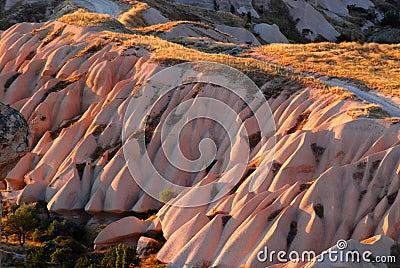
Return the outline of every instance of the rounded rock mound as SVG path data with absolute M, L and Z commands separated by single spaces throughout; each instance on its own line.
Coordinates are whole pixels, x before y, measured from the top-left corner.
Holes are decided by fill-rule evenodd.
M 22 156 L 26 154 L 29 150 L 29 139 L 30 133 L 28 125 L 26 121 L 22 115 L 16 110 L 7 105 L 0 103 L 0 179 L 4 179 L 7 174 L 15 165 Z

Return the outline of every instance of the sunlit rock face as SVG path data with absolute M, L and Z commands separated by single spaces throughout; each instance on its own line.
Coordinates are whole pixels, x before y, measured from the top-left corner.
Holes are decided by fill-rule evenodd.
M 143 234 L 154 231 L 162 231 L 167 241 L 156 257 L 174 267 L 188 267 L 204 262 L 216 267 L 264 267 L 278 262 L 259 262 L 257 255 L 266 246 L 273 250 L 298 251 L 313 250 L 318 254 L 335 245 L 339 239 L 360 241 L 382 234 L 383 246 L 373 245 L 386 255 L 390 240 L 399 242 L 400 200 L 398 193 L 400 186 L 399 146 L 400 124 L 384 118 L 354 118 L 349 111 L 362 108 L 364 104 L 354 96 L 302 85 L 293 86 L 285 84 L 281 78 L 269 78 L 260 85 L 263 92 L 274 92 L 267 95 L 276 125 L 276 132 L 272 137 L 256 137 L 252 143 L 250 157 L 243 174 L 237 175 L 234 168 L 224 171 L 225 163 L 242 153 L 235 147 L 230 147 L 224 129 L 205 120 L 194 122 L 183 130 L 181 148 L 188 159 L 199 157 L 199 142 L 205 137 L 213 139 L 217 146 L 217 161 L 200 172 L 193 174 L 172 167 L 159 149 L 160 142 L 157 130 L 172 109 L 183 100 L 212 96 L 232 107 L 252 135 L 258 132 L 252 123 L 254 115 L 239 101 L 216 85 L 197 83 L 184 85 L 158 101 L 148 130 L 138 129 L 132 136 L 146 130 L 153 134 L 145 137 L 150 158 L 171 182 L 190 187 L 207 183 L 216 178 L 228 180 L 239 176 L 239 181 L 228 194 L 210 204 L 187 208 L 163 204 L 146 194 L 132 177 L 136 175 L 153 187 L 162 189 L 166 185 L 154 183 L 154 176 L 139 156 L 140 146 L 133 145 L 133 170 L 128 169 L 123 149 L 128 146 L 122 137 L 124 117 L 130 101 L 136 97 L 138 85 L 167 67 L 155 59 L 154 52 L 142 47 L 117 43 L 102 32 L 56 22 L 39 24 L 19 24 L 2 33 L 0 48 L 0 80 L 9 82 L 0 83 L 0 100 L 18 110 L 26 118 L 32 133 L 30 140 L 33 147 L 6 176 L 7 186 L 12 189 L 5 197 L 20 202 L 38 200 L 47 200 L 49 211 L 62 213 L 81 209 L 93 215 L 100 213 L 145 212 L 152 209 L 159 209 L 156 216 L 146 221 L 128 217 L 112 223 L 99 234 L 94 243 L 100 249 L 121 242 L 135 245 Z M 139 103 L 133 112 L 155 103 L 154 99 L 148 98 Z M 188 191 L 176 196 L 173 202 L 190 199 L 192 193 Z M 171 158 L 177 159 L 176 148 L 170 147 Z M 273 161 L 269 156 L 275 148 Z M 201 112 L 208 112 L 205 106 Z M 364 247 L 352 242 L 357 247 Z
M 20 113 L 16 110 L 7 105 L 0 103 L 0 179 L 4 179 L 9 171 L 16 165 L 20 158 L 24 156 L 29 150 L 29 134 L 30 134 L 28 125 L 26 121 Z
M 158 214 L 167 242 L 158 254 L 160 260 L 171 263 L 172 267 L 189 266 L 207 260 L 215 266 L 228 267 L 264 267 L 278 262 L 277 260 L 261 262 L 257 259 L 257 254 L 267 246 L 271 250 L 296 251 L 300 252 L 312 250 L 318 254 L 335 244 L 340 239 L 354 239 L 358 241 L 380 234 L 388 236 L 394 240 L 399 242 L 399 232 L 396 225 L 399 220 L 398 198 L 399 184 L 399 150 L 398 141 L 400 133 L 399 125 L 388 125 L 384 122 L 366 119 L 350 120 L 344 112 L 345 108 L 354 106 L 351 100 L 340 101 L 329 95 L 323 96 L 306 89 L 287 99 L 281 96 L 271 101 L 278 124 L 278 135 L 277 150 L 271 172 L 265 172 L 265 162 L 261 162 L 254 172 L 242 183 L 235 193 L 207 206 L 189 209 L 170 207 L 164 207 Z M 302 129 L 292 133 L 293 119 L 309 113 L 308 119 Z M 254 191 L 250 191 L 251 180 L 261 180 L 260 187 Z M 269 151 L 266 146 L 259 150 L 258 154 L 261 158 Z M 390 252 L 386 247 L 380 251 L 384 255 Z M 355 140 L 353 134 L 360 138 Z
M 130 47 L 109 42 L 102 37 L 102 33 L 54 22 L 46 24 L 20 24 L 3 33 L 1 49 L 6 50 L 1 59 L 2 77 L 7 78 L 21 72 L 16 79 L 1 88 L 0 96 L 3 101 L 20 110 L 27 119 L 32 131 L 31 140 L 33 148 L 6 177 L 9 184 L 19 185 L 10 196 L 21 202 L 43 199 L 48 202 L 48 208 L 52 211 L 60 213 L 73 210 L 84 210 L 92 214 L 105 212 L 120 213 L 130 211 L 142 212 L 160 208 L 162 204 L 150 197 L 138 186 L 126 164 L 123 150 L 126 145 L 121 136 L 126 108 L 133 97 L 135 87 L 163 67 L 151 61 L 151 53 L 142 48 Z M 203 136 L 215 140 L 219 147 L 218 154 L 219 160 L 208 169 L 197 174 L 181 171 L 169 165 L 164 153 L 158 150 L 159 140 L 154 138 L 147 143 L 150 158 L 155 162 L 158 169 L 174 183 L 190 186 L 202 180 L 209 172 L 219 175 L 231 158 L 224 129 L 204 120 L 200 120 L 182 131 L 187 157 L 191 159 L 198 157 L 198 145 Z M 219 100 L 235 108 L 236 113 L 242 113 L 244 118 L 249 117 L 249 112 L 227 92 L 222 94 L 220 89 L 210 85 L 188 85 L 173 92 L 169 98 L 163 98 L 155 109 L 170 111 L 178 103 L 197 94 L 201 96 L 209 96 L 220 95 Z M 135 175 L 151 182 L 153 177 L 146 165 L 136 162 Z M 151 104 L 153 100 L 149 100 L 142 105 Z M 157 185 L 162 192 L 164 186 Z M 163 114 L 157 115 L 163 119 Z

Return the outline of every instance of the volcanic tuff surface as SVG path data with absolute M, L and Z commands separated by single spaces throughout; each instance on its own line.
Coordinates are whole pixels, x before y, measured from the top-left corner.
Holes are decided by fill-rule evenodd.
M 29 127 L 27 123 L 21 114 L 17 111 L 6 105 L 0 102 L 0 171 L 0 178 L 4 178 L 7 174 L 15 165 L 23 155 L 29 151 Z
M 42 22 L 74 11 L 80 8 L 86 9 L 91 12 L 108 14 L 118 19 L 127 26 L 134 28 L 166 23 L 170 21 L 182 21 L 203 22 L 244 42 L 256 45 L 251 38 L 255 38 L 262 43 L 288 42 L 303 43 L 317 41 L 371 41 L 383 43 L 396 43 L 400 41 L 397 35 L 400 20 L 398 14 L 400 9 L 399 1 L 357 0 L 316 0 L 312 1 L 300 0 L 259 0 L 255 1 L 243 0 L 203 0 L 199 1 L 185 0 L 166 0 L 162 1 L 148 0 L 137 1 L 127 0 L 120 1 L 106 0 L 75 0 L 71 1 L 55 0 L 26 0 L 22 1 L 8 0 L 0 3 L 0 29 L 6 29 L 17 22 Z M 242 39 L 244 33 L 253 35 L 253 37 Z M 179 26 L 177 31 L 183 30 Z
M 5 197 L 18 202 L 45 200 L 50 211 L 61 213 L 83 210 L 90 214 L 158 211 L 156 216 L 145 221 L 132 216 L 120 219 L 104 229 L 95 240 L 96 248 L 103 248 L 122 241 L 135 244 L 142 235 L 154 231 L 162 231 L 167 241 L 156 257 L 176 268 L 204 262 L 220 267 L 265 267 L 268 263 L 257 262 L 257 253 L 266 246 L 275 250 L 313 250 L 319 253 L 333 246 L 340 239 L 353 239 L 355 247 L 364 247 L 358 242 L 379 235 L 384 235 L 365 242 L 382 254 L 388 254 L 393 241 L 400 242 L 400 198 L 398 194 L 400 186 L 400 124 L 377 106 L 371 105 L 344 89 L 326 87 L 315 79 L 257 59 L 204 53 L 143 34 L 133 34 L 119 22 L 107 16 L 82 13 L 55 21 L 35 24 L 27 23 L 17 24 L 1 34 L 0 53 L 0 101 L 17 109 L 26 118 L 31 130 L 31 149 L 8 174 L 5 181 L 10 192 L 4 193 Z M 238 177 L 238 182 L 229 194 L 211 204 L 188 208 L 164 205 L 148 196 L 136 183 L 125 161 L 123 149 L 127 145 L 121 137 L 126 109 L 140 85 L 154 74 L 176 63 L 197 60 L 221 62 L 242 70 L 259 85 L 270 105 L 276 123 L 276 133 L 271 137 L 261 137 L 254 125 L 254 115 L 228 92 L 217 86 L 199 83 L 186 85 L 171 92 L 169 96 L 159 99 L 146 143 L 150 157 L 172 182 L 187 186 L 201 185 L 216 178 L 229 180 Z M 181 101 L 200 97 L 215 97 L 232 107 L 239 114 L 250 134 L 251 159 L 247 164 L 245 174 L 238 176 L 234 168 L 222 173 L 227 161 L 241 152 L 229 147 L 229 139 L 222 128 L 200 119 L 184 129 L 182 146 L 189 159 L 198 157 L 199 141 L 205 137 L 212 138 L 217 146 L 217 157 L 213 165 L 193 175 L 171 166 L 160 150 L 157 127 L 163 124 L 168 113 Z M 140 150 L 136 147 L 134 174 L 153 184 L 152 175 L 140 160 Z M 190 190 L 177 196 L 174 202 L 188 198 Z M 212 32 L 215 43 L 232 40 L 217 40 L 224 34 Z M 150 105 L 154 100 L 148 99 L 140 105 Z M 273 162 L 269 157 L 273 149 L 276 153 Z M 159 29 L 160 33 L 171 34 L 169 30 Z M 210 33 L 206 27 L 199 35 Z M 179 158 L 172 149 L 171 158 Z M 165 185 L 153 185 L 163 191 Z

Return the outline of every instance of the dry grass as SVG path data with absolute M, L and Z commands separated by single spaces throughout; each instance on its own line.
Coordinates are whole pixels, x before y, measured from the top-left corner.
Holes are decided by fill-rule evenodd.
M 101 50 L 104 46 L 108 44 L 108 42 L 107 41 L 103 42 L 97 41 L 89 45 L 80 51 L 75 55 L 68 60 L 70 60 L 74 59 L 74 58 L 89 54 L 95 53 Z
M 165 32 L 170 30 L 175 27 L 179 25 L 186 24 L 188 24 L 207 29 L 213 29 L 212 27 L 204 23 L 199 22 L 187 21 L 172 21 L 166 23 L 148 26 L 146 27 L 141 27 L 134 29 L 144 33 L 164 32 Z
M 80 54 L 85 54 L 102 47 L 103 45 L 111 42 L 118 46 L 122 45 L 128 47 L 142 47 L 153 53 L 152 60 L 157 62 L 161 65 L 168 66 L 183 62 L 194 61 L 207 61 L 220 63 L 228 65 L 241 71 L 250 77 L 259 87 L 270 81 L 274 81 L 279 85 L 272 89 L 268 88 L 263 92 L 267 98 L 272 97 L 284 90 L 292 93 L 303 88 L 308 86 L 342 95 L 347 93 L 336 90 L 332 91 L 326 84 L 312 76 L 299 72 L 294 71 L 290 68 L 270 63 L 250 57 L 236 57 L 229 55 L 208 53 L 185 47 L 181 45 L 166 41 L 152 35 L 134 34 L 128 30 L 118 21 L 107 15 L 89 13 L 89 12 L 78 11 L 64 16 L 57 20 L 65 23 L 80 26 L 93 28 L 97 31 L 102 31 L 101 38 L 107 40 L 103 43 L 94 45 L 84 49 Z M 189 23 L 180 21 L 160 25 L 150 26 L 142 29 L 143 32 L 162 31 L 181 23 Z M 200 26 L 207 27 L 211 27 L 201 23 L 194 23 Z M 262 49 L 272 48 L 280 46 L 267 46 Z
M 234 54 L 238 54 L 250 48 L 246 45 L 240 45 L 233 43 L 224 42 L 216 41 L 206 37 L 182 37 L 178 38 L 170 39 L 169 41 L 179 44 L 183 45 L 188 48 L 192 48 L 201 51 L 209 53 L 220 53 L 233 55 Z
M 338 97 L 331 101 L 327 103 L 328 106 L 333 103 L 339 101 L 345 100 L 347 99 L 358 100 L 358 98 L 355 94 L 348 90 L 340 87 L 329 87 L 322 91 L 325 93 L 331 93 L 337 95 Z
M 300 71 L 314 73 L 346 79 L 350 79 L 360 85 L 365 85 L 365 87 L 376 90 L 390 96 L 400 96 L 400 45 L 388 45 L 371 43 L 367 44 L 349 43 L 342 43 L 338 44 L 325 42 L 302 45 L 270 45 L 257 48 L 256 51 L 281 65 L 295 67 Z
M 99 28 L 96 30 L 110 30 L 118 32 L 130 32 L 119 21 L 105 14 L 99 14 L 87 12 L 81 9 L 73 13 L 65 15 L 56 20 L 70 25 L 74 25 L 83 27 L 94 28 Z
M 143 27 L 147 26 L 147 24 L 145 20 L 141 14 L 141 12 L 148 9 L 150 7 L 145 3 L 139 2 L 135 2 L 134 4 L 133 2 L 131 9 L 124 13 L 119 17 L 119 21 L 127 27 L 135 28 L 138 27 Z
M 390 115 L 385 111 L 383 111 L 381 107 L 377 105 L 373 104 L 370 104 L 363 107 L 360 107 L 349 110 L 347 113 L 349 115 L 354 119 L 360 117 L 373 118 L 378 119 L 382 119 L 390 117 Z
M 250 47 L 247 45 L 239 45 L 235 43 L 223 42 L 214 40 L 211 36 L 205 36 L 203 37 L 179 37 L 167 39 L 169 41 L 183 45 L 188 48 L 193 48 L 197 50 L 209 53 L 217 53 L 236 54 L 240 53 Z M 185 21 L 172 21 L 166 23 L 148 26 L 146 27 L 139 27 L 132 29 L 137 33 L 149 35 L 156 35 L 164 33 L 169 31 L 180 25 L 184 25 L 190 28 L 195 32 L 197 28 L 201 28 L 205 30 L 211 29 L 223 36 L 227 34 L 218 30 L 207 24 L 201 22 Z
M 141 267 L 144 268 L 163 268 L 167 267 L 167 264 L 165 264 L 159 261 L 154 254 L 153 254 L 148 257 L 143 259 L 142 259 L 140 268 Z
M 186 5 L 177 3 L 171 0 L 164 1 L 154 0 L 141 0 L 144 2 L 158 10 L 165 16 L 172 21 L 185 20 L 203 22 L 213 24 L 223 24 L 233 26 L 237 26 L 241 27 L 245 26 L 245 22 L 243 18 L 239 16 L 233 14 L 229 12 L 222 11 L 218 11 L 205 9 L 190 5 Z
M 391 124 L 399 124 L 400 122 L 400 118 L 396 117 L 391 117 L 389 118 L 384 118 L 387 120 L 391 122 Z
M 42 44 L 44 46 L 46 45 L 55 39 L 59 36 L 60 36 L 63 31 L 64 30 L 66 26 L 62 26 L 60 27 L 55 29 L 49 34 L 47 36 L 43 41 Z
M 246 58 L 238 57 L 222 54 L 211 54 L 192 49 L 187 48 L 183 46 L 166 41 L 154 36 L 148 36 L 133 34 L 123 34 L 111 32 L 105 32 L 101 37 L 113 42 L 130 47 L 143 47 L 154 53 L 153 60 L 164 66 L 170 66 L 177 63 L 193 61 L 207 61 L 220 63 L 228 65 L 241 71 L 250 77 L 256 84 L 260 86 L 272 79 L 282 78 L 282 85 L 292 88 L 299 89 L 309 86 L 325 90 L 329 87 L 326 84 L 319 80 L 311 76 L 293 72 L 291 69 L 262 61 L 252 58 Z M 269 92 L 265 97 L 271 97 L 275 92 Z M 285 87 L 280 87 L 276 89 L 282 91 Z

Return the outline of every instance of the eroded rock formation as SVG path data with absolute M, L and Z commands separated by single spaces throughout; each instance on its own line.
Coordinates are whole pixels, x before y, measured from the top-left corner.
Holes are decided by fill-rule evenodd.
M 116 34 L 126 38 L 127 42 L 119 41 L 116 35 L 93 28 L 84 28 L 55 21 L 41 24 L 18 24 L 1 34 L 0 80 L 9 82 L 0 83 L 0 100 L 19 110 L 29 123 L 32 133 L 32 149 L 6 177 L 8 186 L 14 190 L 5 197 L 19 201 L 46 200 L 50 211 L 61 213 L 73 210 L 84 210 L 90 214 L 132 212 L 145 212 L 152 209 L 160 209 L 156 216 L 143 222 L 134 217 L 124 218 L 111 224 L 100 233 L 95 242 L 98 249 L 120 242 L 135 244 L 142 235 L 154 231 L 162 231 L 167 241 L 156 257 L 176 267 L 189 266 L 204 262 L 221 267 L 263 267 L 273 263 L 259 263 L 257 253 L 266 246 L 275 250 L 314 250 L 318 254 L 331 247 L 340 239 L 361 241 L 381 234 L 399 243 L 400 199 L 398 193 L 400 186 L 400 125 L 389 118 L 354 117 L 353 110 L 365 108 L 365 104 L 347 91 L 324 89 L 291 81 L 291 77 L 284 77 L 271 73 L 258 81 L 270 105 L 276 124 L 276 133 L 271 137 L 255 135 L 251 142 L 250 160 L 246 165 L 244 175 L 235 173 L 236 166 L 224 172 L 225 163 L 242 152 L 236 147 L 229 148 L 229 139 L 222 128 L 201 120 L 192 123 L 182 131 L 182 149 L 190 159 L 197 159 L 200 140 L 206 137 L 213 139 L 217 147 L 217 158 L 214 164 L 193 175 L 171 166 L 159 148 L 157 127 L 165 122 L 167 116 L 181 101 L 201 97 L 214 97 L 232 107 L 251 134 L 258 134 L 254 125 L 254 115 L 239 101 L 216 85 L 188 84 L 159 99 L 148 129 L 130 133 L 133 137 L 142 131 L 151 131 L 146 140 L 149 156 L 172 182 L 187 186 L 194 186 L 204 184 L 216 178 L 227 181 L 237 176 L 238 182 L 227 195 L 210 204 L 189 208 L 165 205 L 146 194 L 132 177 L 137 176 L 163 192 L 165 185 L 154 183 L 154 176 L 142 160 L 139 145 L 130 147 L 134 159 L 132 171 L 128 169 L 123 150 L 128 146 L 121 137 L 126 109 L 130 101 L 136 97 L 138 87 L 151 76 L 166 67 L 185 60 L 183 54 L 191 55 L 195 60 L 220 59 L 172 44 L 154 37 Z M 149 98 L 141 102 L 132 112 L 140 112 L 143 107 L 153 104 L 155 100 Z M 174 198 L 173 202 L 190 199 L 192 192 L 186 190 Z M 157 52 L 160 47 L 173 50 L 169 57 Z M 180 159 L 175 146 L 167 153 L 174 159 Z M 275 147 L 274 161 L 269 157 Z M 234 62 L 233 56 L 226 61 Z M 208 113 L 204 107 L 200 112 Z
M 4 179 L 8 173 L 29 150 L 29 134 L 30 134 L 28 125 L 26 121 L 20 113 L 16 110 L 7 105 L 0 103 L 0 179 Z

